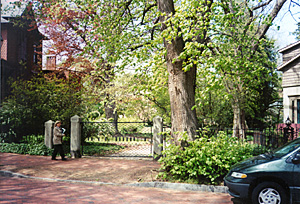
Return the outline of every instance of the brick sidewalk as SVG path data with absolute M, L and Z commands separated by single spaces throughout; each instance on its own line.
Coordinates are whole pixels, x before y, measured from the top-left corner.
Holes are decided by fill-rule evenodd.
M 31 176 L 39 177 L 54 178 L 70 180 L 75 180 L 96 181 L 108 183 L 116 183 L 120 184 L 141 182 L 139 181 L 148 182 L 155 181 L 155 178 L 161 165 L 155 161 L 151 160 L 136 160 L 120 159 L 96 158 L 68 159 L 68 161 L 60 161 L 62 160 L 53 161 L 50 156 L 42 156 L 24 155 L 5 153 L 0 153 L 0 170 L 4 170 Z
M 136 182 L 141 179 L 140 176 L 149 177 L 145 179 L 152 179 L 153 175 L 147 173 L 159 168 L 159 164 L 151 160 L 100 159 L 96 158 L 70 159 L 66 162 L 60 161 L 53 161 L 48 157 L 0 153 L 0 170 L 13 172 L 31 176 L 58 179 L 65 179 L 93 181 L 97 178 L 99 182 L 106 182 L 111 183 L 113 179 L 117 185 L 106 185 L 66 182 L 24 178 L 6 177 L 0 176 L 0 203 L 106 203 L 116 203 L 141 204 L 152 203 L 167 204 L 192 203 L 211 204 L 216 203 L 220 204 L 225 203 L 232 203 L 231 198 L 228 194 L 194 191 L 181 191 L 169 189 L 149 188 L 125 186 L 122 184 Z M 131 174 L 142 173 L 139 175 L 128 175 L 130 170 Z M 117 177 L 109 175 L 118 172 Z
M 141 188 L 124 186 L 104 185 L 91 185 L 74 183 L 58 182 L 49 182 L 40 180 L 4 177 L 0 177 L 0 204 L 9 203 L 35 203 L 39 204 L 50 203 L 92 203 L 115 204 L 185 204 L 193 204 L 197 203 L 202 204 L 227 204 L 232 203 L 230 195 L 219 193 L 213 193 L 189 191 L 181 191 L 152 188 Z

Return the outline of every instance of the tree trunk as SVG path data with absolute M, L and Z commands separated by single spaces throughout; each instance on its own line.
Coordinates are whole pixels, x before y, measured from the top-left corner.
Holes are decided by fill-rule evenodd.
M 171 133 L 174 140 L 175 144 L 180 145 L 185 145 L 180 143 L 180 139 L 183 135 L 179 133 L 187 132 L 188 136 L 188 140 L 193 140 L 196 134 L 197 127 L 197 123 L 196 112 L 193 108 L 195 104 L 195 93 L 196 71 L 196 66 L 185 72 L 182 68 L 182 60 L 178 60 L 178 57 L 183 50 L 184 46 L 184 42 L 182 37 L 178 37 L 170 42 L 164 40 L 164 44 L 167 51 L 166 59 L 167 63 L 167 67 L 169 75 L 168 85 L 170 98 L 171 110 L 171 122 L 172 124 Z M 160 12 L 167 14 L 167 16 L 175 13 L 174 4 L 172 0 L 158 0 L 158 8 Z M 166 26 L 163 22 L 165 21 L 165 17 L 161 15 L 160 20 L 162 23 L 162 30 L 166 29 Z
M 105 115 L 107 120 L 111 119 L 115 119 L 116 115 L 115 117 L 115 113 L 116 109 L 115 111 L 116 105 L 115 107 L 115 102 L 111 101 L 109 97 L 109 94 L 106 94 L 106 99 L 108 101 L 104 104 L 105 110 Z
M 105 105 L 104 103 L 106 119 L 116 119 L 116 105 L 114 101 L 114 97 L 108 92 L 106 92 L 105 95 Z M 113 87 L 114 85 L 112 82 L 112 81 L 114 77 L 113 67 L 109 64 L 105 62 L 103 63 L 104 75 L 104 82 L 106 87 Z
M 242 109 L 241 108 L 238 102 L 235 100 L 232 105 L 234 117 L 233 120 L 233 137 L 237 137 L 240 138 L 245 139 L 246 135 L 245 136 L 246 128 L 245 111 Z
M 188 140 L 193 140 L 197 132 L 196 132 L 198 128 L 197 125 L 196 113 L 195 109 L 191 110 L 195 104 L 195 83 L 196 69 L 191 70 L 187 72 L 182 71 L 179 67 L 169 62 L 167 64 L 169 72 L 169 83 L 168 85 L 170 98 L 171 110 L 172 135 L 176 144 L 179 145 L 179 139 L 183 136 L 176 132 L 188 132 Z

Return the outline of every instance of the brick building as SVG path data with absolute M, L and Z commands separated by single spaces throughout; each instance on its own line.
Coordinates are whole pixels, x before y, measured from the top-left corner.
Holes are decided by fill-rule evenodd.
M 33 29 L 30 26 L 32 20 L 24 18 L 26 16 L 33 16 L 33 14 L 30 5 L 25 5 L 20 8 L 9 9 L 6 12 L 4 9 L 6 5 L 2 5 L 1 12 L 1 48 L 0 87 L 0 104 L 10 93 L 11 89 L 9 83 L 9 79 L 16 80 L 20 77 L 25 79 L 29 79 L 34 72 L 38 72 L 41 68 L 41 60 L 42 42 L 43 36 L 37 29 Z

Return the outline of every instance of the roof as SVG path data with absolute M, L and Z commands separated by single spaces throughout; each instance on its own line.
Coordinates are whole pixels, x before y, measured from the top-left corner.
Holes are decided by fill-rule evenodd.
M 292 58 L 288 61 L 280 65 L 280 66 L 276 69 L 280 71 L 281 70 L 289 64 L 294 61 L 298 59 L 299 57 L 300 59 L 300 52 L 299 54 Z
M 1 10 L 1 17 L 14 17 L 21 16 L 26 8 L 27 6 L 27 4 L 22 1 L 10 0 L 1 0 L 1 5 L 2 3 Z M 1 21 L 2 23 L 2 18 Z
M 281 53 L 294 47 L 295 46 L 299 45 L 300 44 L 300 40 L 296 42 L 289 45 L 278 50 L 279 53 Z
M 9 21 L 1 17 L 1 23 L 9 23 Z

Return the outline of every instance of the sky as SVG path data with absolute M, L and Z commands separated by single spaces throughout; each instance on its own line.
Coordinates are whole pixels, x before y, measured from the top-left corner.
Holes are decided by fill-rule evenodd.
M 267 35 L 272 38 L 276 40 L 276 45 L 279 49 L 284 47 L 297 41 L 296 36 L 292 35 L 292 31 L 294 33 L 297 28 L 297 22 L 300 22 L 300 8 L 298 7 L 291 7 L 291 13 L 289 11 L 289 4 L 286 3 L 276 18 L 274 22 L 274 24 L 268 32 Z M 281 26 L 279 30 L 277 30 L 277 26 Z M 291 14 L 292 13 L 294 17 L 294 19 Z

